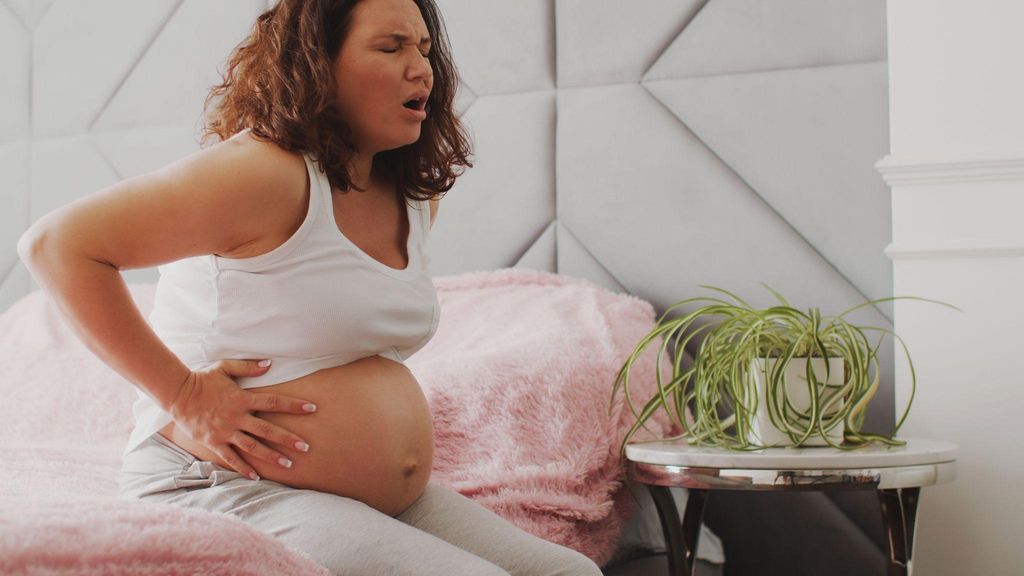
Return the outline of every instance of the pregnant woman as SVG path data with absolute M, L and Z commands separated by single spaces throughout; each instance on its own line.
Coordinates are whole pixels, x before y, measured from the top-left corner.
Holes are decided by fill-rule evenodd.
M 74 330 L 94 353 L 140 389 L 133 409 L 136 425 L 125 449 L 120 496 L 229 513 L 315 559 L 336 575 L 599 575 L 600 569 L 583 554 L 534 536 L 452 489 L 431 482 L 433 431 L 430 410 L 420 386 L 402 362 L 426 344 L 437 329 L 440 311 L 424 247 L 442 194 L 453 186 L 456 166 L 469 166 L 467 138 L 451 107 L 458 81 L 439 12 L 431 0 L 283 0 L 258 18 L 249 37 L 231 54 L 224 80 L 207 98 L 206 137 L 216 136 L 216 143 L 151 173 L 124 180 L 42 217 L 20 239 L 19 254 Z M 149 324 L 135 307 L 119 270 L 158 266 L 161 272 Z

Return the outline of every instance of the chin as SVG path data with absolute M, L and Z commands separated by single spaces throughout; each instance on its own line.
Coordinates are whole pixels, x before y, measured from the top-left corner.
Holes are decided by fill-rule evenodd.
M 399 149 L 404 147 L 413 145 L 419 141 L 419 134 L 415 138 L 409 139 L 397 145 L 392 148 L 389 148 L 389 150 Z

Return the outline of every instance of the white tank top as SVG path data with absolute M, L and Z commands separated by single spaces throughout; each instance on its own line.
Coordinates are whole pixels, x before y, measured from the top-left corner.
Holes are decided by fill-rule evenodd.
M 428 269 L 429 259 L 425 247 L 429 225 L 429 202 L 409 200 L 405 207 L 410 229 L 407 241 L 408 267 L 401 269 L 391 268 L 368 255 L 342 234 L 335 221 L 329 180 L 308 154 L 304 154 L 310 184 L 308 209 L 304 221 L 291 237 L 268 253 L 248 258 L 226 258 L 210 255 L 187 258 L 158 267 L 160 273 L 149 323 L 164 343 L 192 370 L 202 370 L 222 359 L 272 359 L 271 368 L 261 376 L 235 378 L 241 388 L 255 388 L 279 383 L 376 354 L 402 363 L 432 339 L 440 319 L 440 304 Z M 172 420 L 147 393 L 137 387 L 138 397 L 133 406 L 135 427 L 124 450 L 124 456 Z

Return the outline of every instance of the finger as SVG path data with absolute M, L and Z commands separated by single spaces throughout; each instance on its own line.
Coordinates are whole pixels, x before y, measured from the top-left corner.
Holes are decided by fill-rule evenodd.
M 291 460 L 274 450 L 259 442 L 249 435 L 241 431 L 237 431 L 233 439 L 233 443 L 245 452 L 263 460 L 289 469 L 292 465 Z
M 245 360 L 243 359 L 224 359 L 218 362 L 218 367 L 226 374 L 230 376 L 254 376 L 262 374 L 269 370 L 272 362 L 270 359 Z
M 287 446 L 306 453 L 309 449 L 309 446 L 302 438 L 291 432 L 266 420 L 251 415 L 246 418 L 243 424 L 243 429 L 253 435 L 259 438 L 264 438 L 282 446 Z
M 260 480 L 259 476 L 253 468 L 243 459 L 239 455 L 230 445 L 219 445 L 213 447 L 214 451 L 232 468 L 244 476 L 248 477 L 253 480 Z
M 310 402 L 291 397 L 270 393 L 250 392 L 250 400 L 249 409 L 264 412 L 278 412 L 304 414 L 315 412 L 317 406 Z

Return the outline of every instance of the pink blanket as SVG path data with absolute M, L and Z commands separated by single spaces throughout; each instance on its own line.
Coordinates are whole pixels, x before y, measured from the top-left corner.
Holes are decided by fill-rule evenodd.
M 525 269 L 503 269 L 435 278 L 443 313 L 434 340 L 406 362 L 423 387 L 432 410 L 436 435 L 433 480 L 472 498 L 529 532 L 585 553 L 601 566 L 611 558 L 624 523 L 636 510 L 619 470 L 618 446 L 634 419 L 619 395 L 609 414 L 610 391 L 617 372 L 642 336 L 655 325 L 653 306 L 633 296 L 616 294 L 581 279 Z M 123 573 L 165 574 L 193 562 L 197 573 L 324 573 L 313 563 L 226 515 L 115 499 L 121 450 L 133 426 L 131 410 L 135 389 L 86 350 L 38 291 L 23 298 L 0 317 L 0 437 L 5 473 L 0 476 L 0 573 L 15 573 L 17 567 L 48 567 L 47 574 Z M 656 347 L 650 347 L 631 372 L 630 389 L 638 408 L 653 395 Z M 130 290 L 144 316 L 151 308 L 155 285 L 133 285 Z M 656 437 L 679 433 L 661 415 L 648 426 Z M 670 361 L 662 357 L 663 376 L 671 375 Z M 642 430 L 637 439 L 653 437 Z

